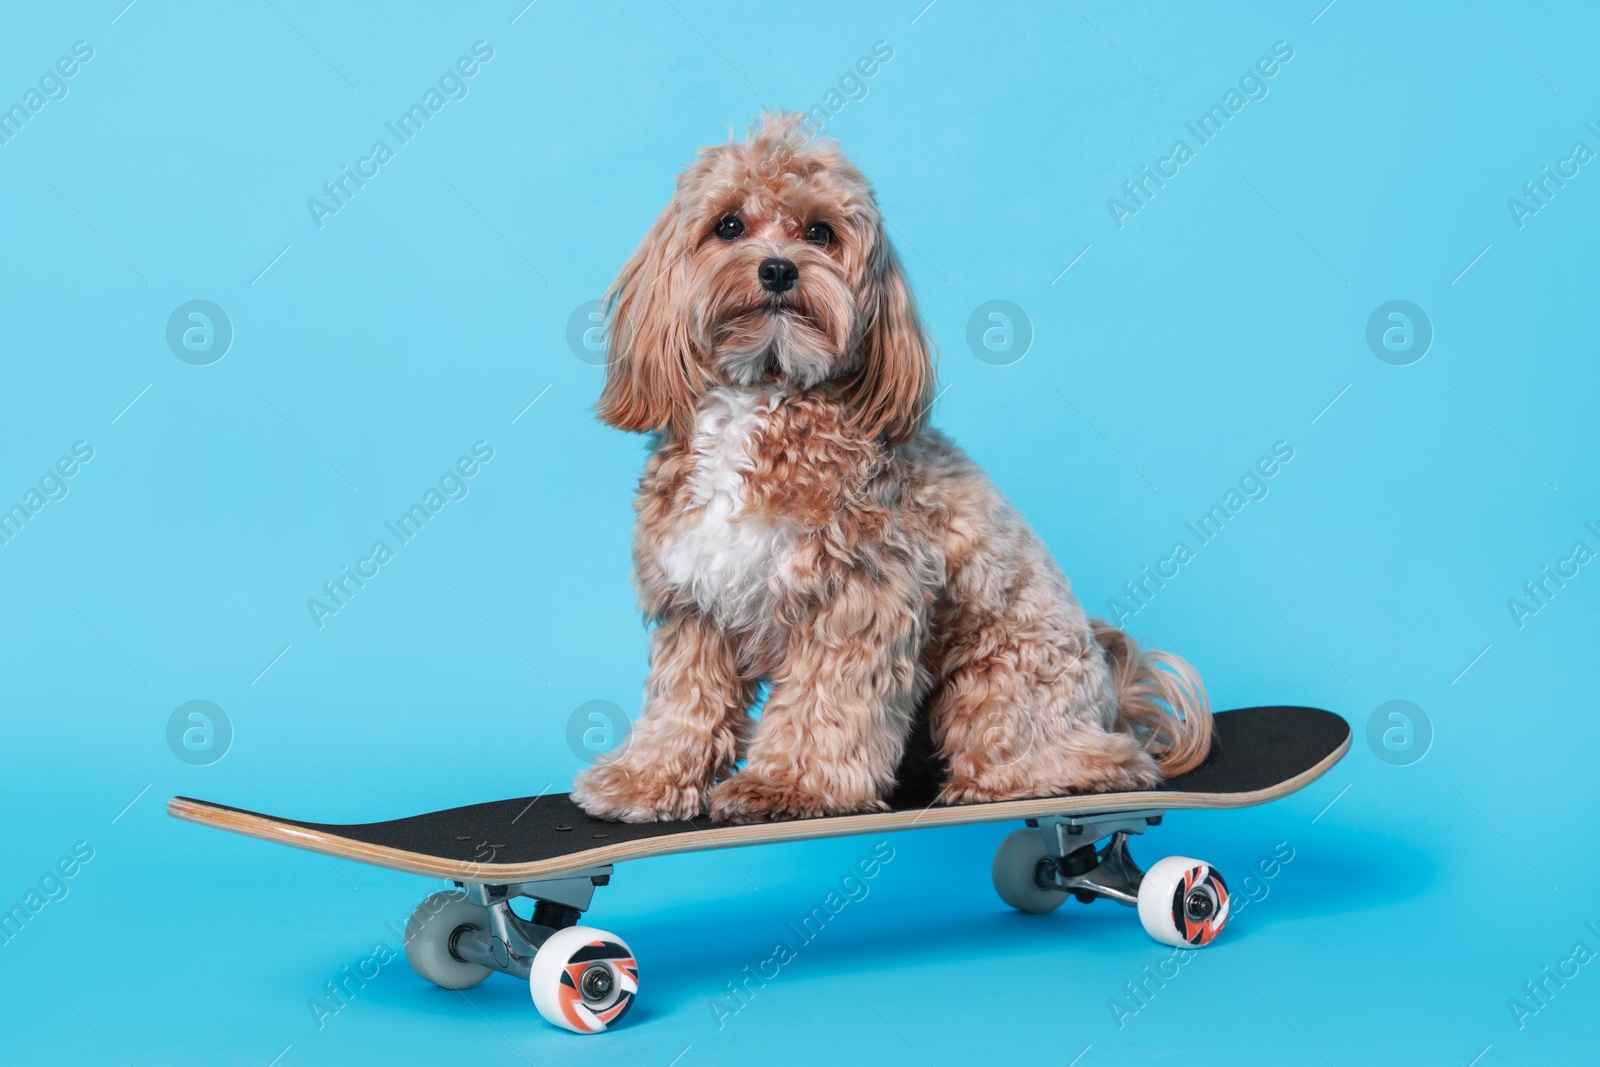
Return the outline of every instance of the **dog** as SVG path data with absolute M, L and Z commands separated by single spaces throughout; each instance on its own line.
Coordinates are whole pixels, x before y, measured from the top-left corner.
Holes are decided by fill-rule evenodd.
M 632 567 L 644 615 L 653 626 L 644 706 L 626 742 L 579 775 L 571 796 L 591 816 L 633 822 L 709 817 L 734 824 L 884 810 L 915 719 L 921 713 L 947 775 L 939 799 L 952 804 L 1145 788 L 1197 766 L 1208 754 L 1212 720 L 1200 679 L 1182 659 L 1139 649 L 1125 633 L 1087 617 L 1042 542 L 977 466 L 926 421 L 936 377 L 932 350 L 869 183 L 832 140 L 810 138 L 803 114 L 765 112 L 743 138 L 702 150 L 607 294 L 609 363 L 596 414 L 616 429 L 651 434 L 653 447 L 638 490 Z M 768 691 L 757 723 L 750 714 L 764 681 Z

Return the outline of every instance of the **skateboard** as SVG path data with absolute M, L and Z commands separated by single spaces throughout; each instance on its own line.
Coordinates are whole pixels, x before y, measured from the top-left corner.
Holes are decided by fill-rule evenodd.
M 1320 777 L 1346 753 L 1352 736 L 1348 724 L 1336 713 L 1303 707 L 1258 707 L 1217 713 L 1211 751 L 1202 766 L 1148 790 L 952 805 L 938 803 L 936 767 L 907 764 L 887 811 L 743 825 L 721 824 L 704 819 L 632 825 L 590 818 L 563 793 L 484 803 L 382 822 L 333 824 L 298 821 L 178 796 L 169 801 L 168 812 L 178 818 L 331 856 L 456 882 L 456 890 L 430 895 L 406 924 L 405 953 L 418 975 L 446 989 L 470 989 L 498 970 L 528 982 L 539 1014 L 558 1027 L 580 1033 L 603 1032 L 621 1021 L 638 994 L 638 962 L 622 937 L 578 923 L 598 887 L 608 884 L 616 864 L 654 856 L 763 843 L 1012 820 L 1026 823 L 1000 843 L 990 875 L 1001 900 L 1026 913 L 1049 913 L 1071 896 L 1085 903 L 1102 897 L 1135 908 L 1145 930 L 1160 942 L 1187 949 L 1208 945 L 1224 929 L 1232 911 L 1223 875 L 1206 862 L 1172 855 L 1142 871 L 1129 852 L 1128 838 L 1160 824 L 1165 810 L 1241 808 L 1288 796 Z M 509 906 L 516 897 L 534 901 L 531 917 L 523 920 Z

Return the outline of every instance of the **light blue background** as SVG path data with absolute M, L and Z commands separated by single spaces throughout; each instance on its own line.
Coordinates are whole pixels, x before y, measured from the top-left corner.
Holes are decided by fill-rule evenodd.
M 682 0 L 613 4 L 338 5 L 104 0 L 8 10 L 0 37 L 0 102 L 16 100 L 79 39 L 95 56 L 0 153 L 3 353 L 0 501 L 15 502 L 80 439 L 96 455 L 0 554 L 3 744 L 0 904 L 10 907 L 80 840 L 95 856 L 0 954 L 0 1062 L 101 1064 L 580 1063 L 1137 1063 L 1531 1063 L 1591 1055 L 1600 1030 L 1600 966 L 1586 966 L 1519 1030 L 1507 1001 L 1600 927 L 1594 824 L 1600 564 L 1589 564 L 1519 629 L 1506 602 L 1599 524 L 1594 255 L 1600 174 L 1591 163 L 1519 230 L 1505 202 L 1600 122 L 1594 15 L 1579 4 L 1302 2 L 1194 10 L 1105 3 L 753 5 Z M 636 711 L 647 651 L 628 581 L 630 498 L 645 449 L 590 416 L 602 373 L 568 349 L 568 315 L 607 286 L 694 153 L 767 105 L 815 105 L 878 40 L 895 54 L 829 125 L 875 183 L 942 355 L 935 422 L 961 440 L 1035 524 L 1096 612 L 1280 440 L 1295 459 L 1128 624 L 1138 637 L 1192 659 L 1220 707 L 1292 701 L 1338 709 L 1357 730 L 1349 758 L 1304 793 L 1257 810 L 1174 814 L 1136 853 L 1201 855 L 1240 881 L 1282 841 L 1295 851 L 1228 932 L 1119 1028 L 1108 1002 L 1165 953 L 1113 904 L 1024 918 L 1003 908 L 987 880 L 1001 825 L 895 835 L 895 858 L 818 940 L 719 1029 L 711 1005 L 877 843 L 866 837 L 671 858 L 622 866 L 589 918 L 628 937 L 643 960 L 645 996 L 624 1029 L 590 1043 L 543 1025 L 520 985 L 498 975 L 465 998 L 428 987 L 397 960 L 319 1031 L 306 1003 L 401 924 L 428 882 L 173 822 L 161 805 L 178 793 L 324 820 L 379 818 L 567 786 L 581 764 L 564 741 L 572 710 L 596 698 Z M 496 452 L 469 488 L 320 631 L 304 605 L 480 439 Z M 321 231 L 304 204 L 480 39 L 495 58 Z M 1105 204 L 1281 40 L 1294 59 L 1121 230 Z M 1365 345 L 1369 313 L 1397 297 L 1424 307 L 1437 335 L 1420 363 L 1391 367 Z M 220 363 L 191 367 L 166 348 L 167 316 L 193 298 L 223 306 L 236 336 Z M 189 767 L 166 746 L 167 716 L 193 698 L 223 706 L 236 734 L 220 763 Z M 1024 307 L 1036 336 L 1021 362 L 997 368 L 967 349 L 967 317 L 991 298 Z M 1424 708 L 1436 736 L 1420 762 L 1393 767 L 1366 746 L 1367 717 L 1392 698 Z

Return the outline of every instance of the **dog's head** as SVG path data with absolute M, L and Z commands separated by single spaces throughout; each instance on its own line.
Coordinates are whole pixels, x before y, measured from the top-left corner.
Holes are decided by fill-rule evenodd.
M 808 143 L 803 115 L 767 113 L 743 140 L 704 149 L 608 293 L 610 363 L 598 410 L 604 421 L 624 430 L 687 435 L 700 396 L 717 385 L 769 385 L 794 391 L 827 390 L 845 402 L 862 433 L 898 443 L 913 435 L 926 412 L 935 378 L 930 349 L 868 182 L 831 140 Z

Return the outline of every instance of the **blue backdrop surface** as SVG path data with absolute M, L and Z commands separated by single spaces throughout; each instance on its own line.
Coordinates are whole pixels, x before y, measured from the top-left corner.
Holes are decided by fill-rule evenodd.
M 1298 2 L 1165 10 L 1103 1 L 983 5 L 964 0 L 760 7 L 702 0 L 375 5 L 99 1 L 8 10 L 0 40 L 0 317 L 4 323 L 0 437 L 0 660 L 5 666 L 0 907 L 15 910 L 0 940 L 0 1063 L 302 1065 L 437 1058 L 470 1063 L 1001 1062 L 1538 1063 L 1591 1055 L 1600 1030 L 1600 860 L 1594 832 L 1600 512 L 1594 253 L 1600 209 L 1600 78 L 1590 55 L 1600 19 L 1581 4 Z M 1289 702 L 1338 709 L 1357 735 L 1349 758 L 1303 794 L 1251 811 L 1174 814 L 1138 851 L 1210 858 L 1249 902 L 1217 945 L 1180 964 L 1108 903 L 1033 918 L 1006 911 L 988 884 L 997 825 L 639 861 L 620 869 L 590 919 L 629 938 L 641 957 L 646 992 L 625 1028 L 590 1043 L 543 1025 L 520 984 L 498 976 L 464 996 L 428 987 L 394 954 L 425 880 L 205 831 L 162 813 L 173 793 L 324 820 L 365 820 L 565 787 L 606 735 L 606 707 L 637 713 L 647 647 L 628 582 L 631 499 L 645 445 L 592 419 L 603 361 L 584 315 L 669 196 L 678 169 L 767 105 L 812 109 L 874 181 L 942 358 L 934 421 L 965 445 L 1040 530 L 1089 607 L 1198 665 L 1218 707 Z M 791 929 L 879 847 L 894 858 L 810 941 Z M 341 1002 L 326 997 L 348 968 L 373 975 Z M 798 949 L 774 977 L 751 982 L 782 941 Z M 431 516 L 419 534 L 390 530 L 420 502 Z

